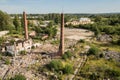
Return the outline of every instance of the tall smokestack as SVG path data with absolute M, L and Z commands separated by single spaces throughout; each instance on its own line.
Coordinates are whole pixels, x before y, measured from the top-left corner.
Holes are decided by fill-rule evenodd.
M 59 53 L 60 56 L 64 54 L 64 15 L 65 14 L 61 13 L 61 23 L 60 36 L 60 40 Z
M 28 40 L 28 28 L 27 24 L 26 13 L 24 11 L 23 14 L 24 24 L 25 36 L 25 40 Z

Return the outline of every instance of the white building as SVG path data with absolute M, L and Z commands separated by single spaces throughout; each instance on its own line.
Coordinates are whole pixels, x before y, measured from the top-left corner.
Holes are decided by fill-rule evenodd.
M 79 24 L 92 24 L 93 23 L 90 18 L 80 18 L 79 22 L 81 23 Z
M 77 21 L 67 22 L 66 25 L 73 24 L 71 25 L 75 25 L 86 24 L 93 24 L 94 22 L 90 20 L 92 19 L 89 18 L 81 18 Z

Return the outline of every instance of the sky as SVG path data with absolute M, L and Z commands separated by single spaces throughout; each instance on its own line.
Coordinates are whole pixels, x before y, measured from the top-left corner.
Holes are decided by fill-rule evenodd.
M 21 12 L 26 11 L 28 13 L 37 13 L 41 14 L 46 13 L 62 13 L 60 12 L 69 13 L 111 13 L 120 12 L 120 0 L 0 0 L 0 10 L 2 10 L 3 11 L 11 14 L 12 13 L 23 13 Z

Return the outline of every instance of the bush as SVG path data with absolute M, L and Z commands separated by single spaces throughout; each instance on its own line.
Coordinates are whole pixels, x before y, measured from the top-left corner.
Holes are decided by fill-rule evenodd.
M 73 73 L 73 66 L 71 65 L 67 65 L 69 64 L 65 65 L 65 67 L 63 69 L 64 74 L 69 74 Z
M 12 78 L 9 80 L 26 80 L 25 76 L 24 76 L 20 74 L 18 75 L 16 75 Z
M 0 59 L 2 59 L 2 56 L 0 52 Z
M 99 76 L 98 75 L 98 74 L 93 72 L 90 76 L 89 75 L 90 80 L 97 80 Z
M 33 49 L 35 49 L 35 46 L 30 47 Z
M 24 50 L 19 53 L 22 55 L 26 55 L 28 53 Z
M 120 38 L 117 42 L 117 45 L 120 45 Z
M 6 65 L 9 65 L 10 64 L 10 60 L 8 59 L 6 59 L 5 62 Z
M 99 49 L 95 47 L 91 47 L 88 52 L 87 55 L 97 55 L 99 51 Z
M 119 77 L 120 76 L 120 72 L 116 70 L 112 69 L 106 69 L 105 71 L 107 75 L 105 76 L 112 77 Z
M 70 51 L 66 51 L 68 52 L 64 52 L 66 53 L 61 57 L 66 60 L 67 58 L 71 58 L 72 57 L 72 53 Z
M 49 63 L 47 67 L 51 70 L 53 69 L 58 72 L 58 71 L 63 69 L 63 65 L 61 61 L 59 60 L 54 60 L 50 62 L 50 65 Z
M 80 43 L 85 43 L 85 40 L 84 39 L 80 39 L 79 42 Z
M 63 54 L 65 55 L 62 55 L 62 59 L 66 60 L 68 58 L 67 54 Z
M 98 57 L 103 58 L 104 56 L 104 54 L 102 53 L 98 55 L 100 56 Z
M 8 14 L 0 10 L 0 31 L 7 30 L 9 30 L 13 28 L 12 26 L 11 28 L 12 24 L 12 20 Z

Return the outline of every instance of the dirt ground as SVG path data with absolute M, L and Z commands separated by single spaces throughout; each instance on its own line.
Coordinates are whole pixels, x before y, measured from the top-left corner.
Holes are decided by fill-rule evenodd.
M 65 28 L 64 32 L 65 34 L 64 35 L 66 40 L 67 38 L 67 41 L 65 41 L 65 47 L 68 47 L 73 45 L 78 41 L 81 39 L 90 40 L 90 37 L 91 39 L 94 34 L 93 32 L 83 29 L 73 29 Z M 53 45 L 49 43 L 44 43 L 46 44 L 40 44 L 43 45 L 33 50 L 33 52 L 38 52 L 36 53 L 43 52 L 50 52 L 48 53 L 58 52 L 58 50 L 59 46 Z M 58 29 L 57 37 L 59 38 L 60 36 L 60 29 Z
M 83 29 L 78 29 L 72 28 L 74 29 L 65 28 L 64 31 L 65 38 L 70 39 L 76 40 L 85 39 L 89 39 L 95 34 L 91 31 L 90 31 Z M 58 29 L 58 31 L 57 35 L 60 35 L 60 29 Z

